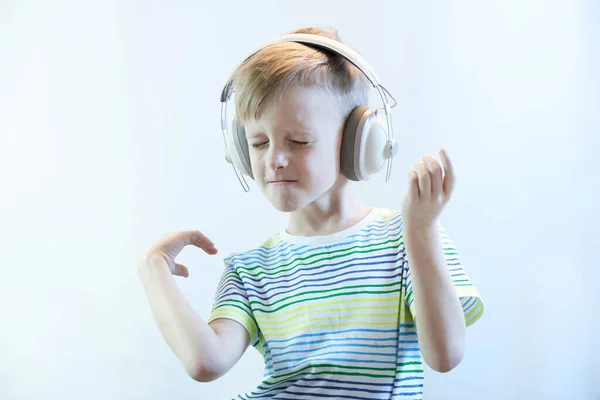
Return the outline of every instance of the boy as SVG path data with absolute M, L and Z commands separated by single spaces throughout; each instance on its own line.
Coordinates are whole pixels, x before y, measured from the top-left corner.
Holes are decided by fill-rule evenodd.
M 209 319 L 205 323 L 191 308 L 173 282 L 171 275 L 188 277 L 189 271 L 173 259 L 189 243 L 216 255 L 215 245 L 200 232 L 181 232 L 165 238 L 150 249 L 138 269 L 161 333 L 191 376 L 202 383 L 215 380 L 230 370 L 251 344 L 265 357 L 265 378 L 253 392 L 237 396 L 243 399 L 341 398 L 360 399 L 423 398 L 423 361 L 439 373 L 453 370 L 462 359 L 465 345 L 465 329 L 482 315 L 483 305 L 470 281 L 451 242 L 437 219 L 452 194 L 455 177 L 447 152 L 440 151 L 443 169 L 434 157 L 424 157 L 409 174 L 409 186 L 400 211 L 364 205 L 352 192 L 349 179 L 340 172 L 341 133 L 348 115 L 357 106 L 367 104 L 367 86 L 361 72 L 340 56 L 294 42 L 268 46 L 245 61 L 235 73 L 236 118 L 245 129 L 253 177 L 258 187 L 277 210 L 291 214 L 288 227 L 256 248 L 228 256 Z M 311 33 L 338 39 L 336 32 L 307 28 L 293 33 Z

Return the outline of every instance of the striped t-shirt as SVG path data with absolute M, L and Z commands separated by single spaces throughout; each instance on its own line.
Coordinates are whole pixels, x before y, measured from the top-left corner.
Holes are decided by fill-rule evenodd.
M 252 344 L 264 358 L 265 368 L 263 380 L 252 392 L 236 395 L 239 399 L 421 399 L 423 395 L 423 361 L 413 320 L 415 316 L 410 269 L 403 242 L 401 211 L 374 207 L 367 217 L 348 229 L 331 235 L 307 237 L 293 236 L 284 231 L 273 236 L 252 250 L 233 254 L 225 259 L 225 269 L 217 290 L 209 322 L 218 318 L 232 319 L 243 325 L 249 332 Z M 467 326 L 482 316 L 483 306 L 476 289 L 472 284 L 449 237 L 439 224 L 448 269 L 463 307 Z

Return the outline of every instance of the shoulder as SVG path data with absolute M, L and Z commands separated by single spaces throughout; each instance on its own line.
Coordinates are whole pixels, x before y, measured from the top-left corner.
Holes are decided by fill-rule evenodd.
M 276 233 L 260 241 L 255 245 L 248 248 L 233 252 L 224 258 L 225 264 L 229 265 L 239 263 L 249 259 L 265 258 L 282 250 L 283 244 L 280 237 L 280 233 Z
M 370 225 L 382 229 L 401 229 L 402 223 L 402 211 L 398 209 L 379 207 L 374 207 L 371 218 Z
M 374 220 L 377 221 L 387 221 L 396 218 L 400 218 L 403 212 L 399 209 L 380 207 L 373 207 L 374 211 Z

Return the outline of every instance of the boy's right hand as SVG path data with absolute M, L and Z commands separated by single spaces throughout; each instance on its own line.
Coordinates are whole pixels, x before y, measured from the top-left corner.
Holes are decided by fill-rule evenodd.
M 176 257 L 187 245 L 193 245 L 204 250 L 208 255 L 215 255 L 218 251 L 211 240 L 199 231 L 195 230 L 193 231 L 184 231 L 172 233 L 167 235 L 151 246 L 145 254 L 138 268 L 149 267 L 166 263 L 172 274 L 178 276 L 185 277 L 189 277 L 189 271 L 187 267 L 174 261 Z

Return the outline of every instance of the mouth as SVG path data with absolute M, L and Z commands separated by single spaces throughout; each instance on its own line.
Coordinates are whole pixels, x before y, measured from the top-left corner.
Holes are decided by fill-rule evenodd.
M 290 184 L 298 182 L 295 180 L 275 180 L 273 181 L 268 181 L 269 184 L 280 184 L 278 185 L 286 184 Z

